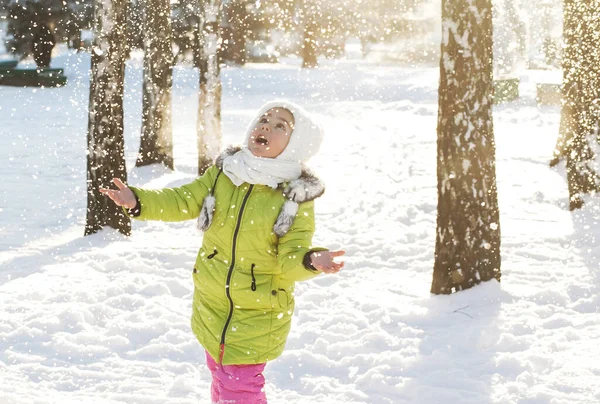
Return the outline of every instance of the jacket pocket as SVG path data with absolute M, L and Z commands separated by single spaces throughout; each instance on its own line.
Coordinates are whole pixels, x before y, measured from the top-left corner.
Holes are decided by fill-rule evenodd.
M 235 306 L 243 309 L 254 310 L 265 312 L 273 308 L 276 296 L 271 293 L 277 290 L 273 287 L 272 276 L 267 273 L 262 273 L 260 264 L 247 265 L 243 267 L 239 266 L 233 270 L 229 286 L 230 295 L 234 302 Z
M 288 309 L 291 303 L 291 298 L 290 294 L 286 289 L 282 288 L 277 288 L 278 294 L 278 300 L 279 306 L 283 309 Z

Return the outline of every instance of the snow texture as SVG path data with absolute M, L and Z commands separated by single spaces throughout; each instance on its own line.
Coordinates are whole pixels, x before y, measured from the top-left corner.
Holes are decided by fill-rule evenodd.
M 320 116 L 327 135 L 320 154 L 310 164 L 329 189 L 316 203 L 317 225 L 315 244 L 347 249 L 347 266 L 336 276 L 322 276 L 297 286 L 293 327 L 284 355 L 266 366 L 266 392 L 271 404 L 346 403 L 555 403 L 600 403 L 600 338 L 599 201 L 591 197 L 582 210 L 570 214 L 564 172 L 547 168 L 560 123 L 558 107 L 535 106 L 535 74 L 523 74 L 520 101 L 494 107 L 498 185 L 502 232 L 503 283 L 490 282 L 451 296 L 430 296 L 436 217 L 436 130 L 438 69 L 342 61 L 321 61 L 318 70 L 301 70 L 299 59 L 284 59 L 281 65 L 253 65 L 222 70 L 224 144 L 239 143 L 256 109 L 269 99 L 287 97 Z M 192 221 L 180 223 L 135 222 L 129 239 L 109 230 L 83 238 L 86 201 L 85 163 L 90 56 L 62 50 L 52 65 L 65 67 L 70 84 L 59 89 L 1 88 L 0 200 L 0 403 L 190 404 L 209 403 L 209 372 L 205 369 L 203 352 L 191 333 L 192 267 L 201 238 Z M 175 172 L 158 167 L 133 168 L 140 140 L 142 57 L 136 52 L 127 64 L 125 120 L 127 165 L 131 184 L 156 188 L 183 184 L 195 178 L 197 78 L 192 69 L 178 66 L 174 70 L 173 108 Z

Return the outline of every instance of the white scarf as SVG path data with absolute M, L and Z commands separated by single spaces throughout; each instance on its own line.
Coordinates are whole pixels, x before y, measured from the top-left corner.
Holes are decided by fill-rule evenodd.
M 298 162 L 267 158 L 254 156 L 248 148 L 245 147 L 234 155 L 227 157 L 223 160 L 223 173 L 238 187 L 243 183 L 267 185 L 275 189 L 281 183 L 294 180 L 299 178 L 302 172 L 302 165 Z

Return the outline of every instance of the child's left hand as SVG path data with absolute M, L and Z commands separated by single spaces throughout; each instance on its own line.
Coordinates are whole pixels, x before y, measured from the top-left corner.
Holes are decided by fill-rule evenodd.
M 317 251 L 313 252 L 310 256 L 312 265 L 318 270 L 328 274 L 335 273 L 339 272 L 344 265 L 344 261 L 338 262 L 340 263 L 334 261 L 334 258 L 343 256 L 345 253 L 345 251 L 342 250 L 338 251 Z

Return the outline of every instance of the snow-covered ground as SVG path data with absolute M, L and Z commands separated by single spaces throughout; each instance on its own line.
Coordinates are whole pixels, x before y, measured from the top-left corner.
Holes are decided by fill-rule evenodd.
M 224 69 L 223 124 L 226 144 L 239 142 L 254 111 L 266 100 L 284 96 L 306 106 L 321 118 L 328 135 L 321 153 L 311 164 L 329 187 L 317 204 L 316 244 L 347 249 L 347 265 L 338 276 L 322 276 L 297 287 L 297 314 L 284 356 L 266 366 L 267 394 L 271 403 L 388 403 L 600 403 L 600 281 L 598 237 L 599 202 L 591 199 L 581 212 L 568 212 L 565 173 L 547 168 L 560 122 L 558 107 L 537 107 L 534 101 L 535 75 L 523 74 L 521 100 L 494 108 L 502 239 L 502 284 L 491 282 L 452 296 L 430 296 L 436 217 L 436 165 L 437 69 L 386 65 L 357 61 L 325 62 L 318 70 L 300 70 L 296 59 L 280 65 L 257 65 Z M 60 89 L 0 88 L 0 399 L 0 403 L 209 403 L 209 380 L 202 351 L 189 329 L 192 290 L 191 269 L 201 238 L 193 223 L 135 223 L 129 239 L 109 230 L 83 239 L 86 200 L 85 171 L 89 55 L 63 51 L 52 66 L 65 67 L 69 85 Z M 176 67 L 174 93 L 175 173 L 159 168 L 134 169 L 141 119 L 141 60 L 138 56 L 128 63 L 126 94 L 126 152 L 130 183 L 150 187 L 174 186 L 192 180 L 195 172 L 195 121 L 197 77 L 189 68 Z

